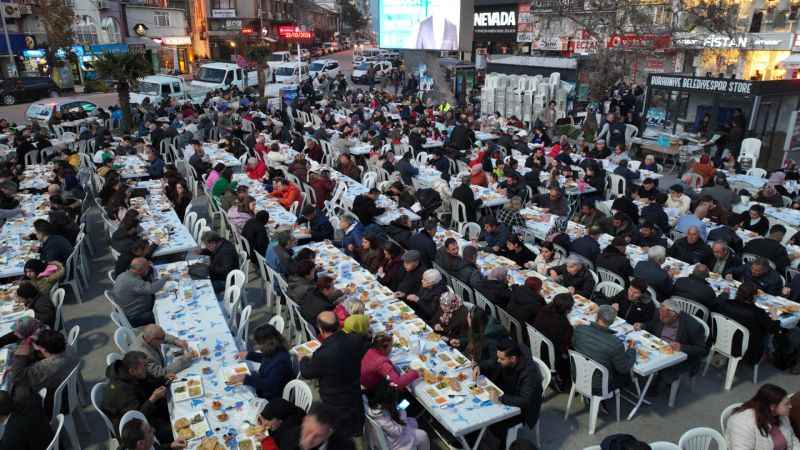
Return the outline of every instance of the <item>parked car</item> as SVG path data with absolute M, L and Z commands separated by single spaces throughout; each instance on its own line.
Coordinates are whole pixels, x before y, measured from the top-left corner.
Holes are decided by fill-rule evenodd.
M 53 116 L 56 111 L 60 112 L 64 120 L 71 120 L 84 118 L 91 114 L 98 106 L 94 103 L 78 98 L 59 98 L 55 99 L 41 100 L 31 104 L 26 111 L 26 118 L 31 121 L 37 121 L 41 123 L 48 124 L 52 121 Z
M 367 83 L 367 74 L 370 67 L 372 65 L 376 66 L 375 81 L 380 80 L 388 75 L 392 69 L 392 64 L 387 61 L 367 61 L 369 62 L 364 62 L 355 67 L 351 76 L 351 80 L 355 83 Z
M 339 51 L 338 47 L 336 42 L 325 42 L 327 43 L 323 43 L 323 47 L 326 51 L 328 53 L 333 53 Z
M 325 52 L 323 48 L 319 47 L 315 47 L 310 49 L 311 58 L 312 57 L 317 58 L 325 55 Z
M 313 78 L 323 74 L 330 78 L 336 77 L 340 73 L 341 69 L 340 65 L 337 61 L 330 59 L 320 59 L 312 61 L 309 67 L 309 75 Z
M 278 66 L 275 71 L 275 83 L 292 84 L 298 84 L 305 80 L 309 77 L 309 72 L 308 74 L 309 67 L 307 63 L 290 62 L 284 63 Z
M 24 77 L 11 78 L 0 81 L 0 99 L 3 105 L 12 105 L 21 101 L 32 101 L 47 97 L 58 97 L 60 94 L 60 90 L 53 80 L 48 77 Z

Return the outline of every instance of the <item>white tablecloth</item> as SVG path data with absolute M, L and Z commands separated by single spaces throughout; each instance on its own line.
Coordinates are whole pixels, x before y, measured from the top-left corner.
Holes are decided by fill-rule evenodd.
M 146 199 L 138 198 L 131 199 L 131 206 L 140 211 L 141 225 L 143 232 L 143 236 L 152 241 L 159 241 L 158 247 L 154 253 L 155 257 L 181 253 L 197 248 L 197 243 L 178 217 L 169 201 L 163 193 L 161 180 L 151 180 L 139 183 L 135 186 L 142 188 L 146 188 L 150 191 Z
M 0 278 L 4 278 L 22 276 L 25 262 L 30 259 L 38 258 L 40 242 L 33 240 L 26 240 L 22 238 L 34 232 L 33 223 L 38 219 L 46 219 L 49 209 L 48 194 L 26 194 L 19 194 L 20 202 L 19 206 L 26 215 L 7 220 L 0 231 L 0 248 L 4 249 L 0 255 Z

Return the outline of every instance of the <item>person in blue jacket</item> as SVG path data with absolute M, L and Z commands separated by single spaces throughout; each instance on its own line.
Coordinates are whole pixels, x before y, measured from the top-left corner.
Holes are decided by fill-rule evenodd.
M 281 398 L 285 385 L 296 376 L 293 370 L 287 344 L 282 335 L 272 325 L 266 324 L 256 329 L 254 337 L 256 351 L 238 353 L 237 358 L 260 363 L 259 372 L 252 374 L 241 374 L 233 376 L 227 381 L 232 384 L 243 384 L 255 388 L 258 396 L 268 400 Z

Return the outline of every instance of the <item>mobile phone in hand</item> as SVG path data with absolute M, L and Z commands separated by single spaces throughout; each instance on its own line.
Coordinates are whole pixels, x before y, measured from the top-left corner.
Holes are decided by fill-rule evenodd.
M 404 410 L 410 406 L 410 402 L 406 399 L 404 399 L 398 404 L 397 408 L 400 410 Z

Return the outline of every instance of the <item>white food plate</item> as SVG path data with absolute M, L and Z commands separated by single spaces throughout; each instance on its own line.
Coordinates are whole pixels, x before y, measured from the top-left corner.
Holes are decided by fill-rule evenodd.
M 170 385 L 173 401 L 179 402 L 204 396 L 204 391 L 201 376 L 188 376 L 175 381 Z

